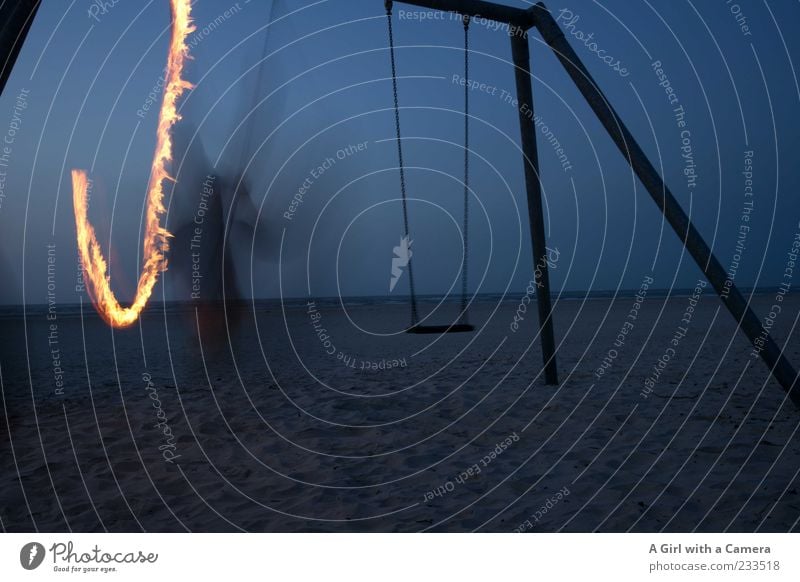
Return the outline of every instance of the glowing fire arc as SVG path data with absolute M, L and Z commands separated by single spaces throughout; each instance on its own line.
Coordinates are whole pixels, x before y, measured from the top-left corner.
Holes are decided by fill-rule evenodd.
M 98 312 L 109 325 L 118 328 L 128 327 L 136 322 L 149 300 L 160 273 L 166 270 L 170 233 L 160 223 L 166 209 L 163 202 L 165 181 L 174 181 L 168 172 L 167 167 L 173 156 L 171 130 L 181 118 L 177 109 L 177 103 L 186 90 L 192 89 L 192 85 L 182 78 L 185 63 L 189 56 L 187 37 L 195 30 L 191 18 L 191 0 L 171 0 L 172 30 L 167 65 L 163 99 L 158 121 L 155 150 L 147 193 L 143 247 L 143 263 L 134 299 L 129 307 L 122 307 L 111 288 L 108 267 L 94 229 L 88 219 L 88 200 L 89 180 L 85 170 L 72 170 L 73 199 L 76 227 L 77 245 L 89 294 Z

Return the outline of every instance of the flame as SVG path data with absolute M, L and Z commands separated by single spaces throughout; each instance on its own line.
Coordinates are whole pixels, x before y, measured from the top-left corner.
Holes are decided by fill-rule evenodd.
M 163 201 L 164 192 L 163 181 L 174 181 L 167 171 L 167 166 L 172 160 L 172 145 L 171 129 L 181 118 L 177 110 L 177 103 L 185 91 L 192 88 L 191 84 L 182 78 L 185 61 L 189 58 L 188 35 L 195 30 L 191 18 L 191 0 L 171 0 L 173 26 L 167 64 L 164 94 L 158 122 L 156 146 L 152 166 L 151 178 L 148 187 L 143 248 L 143 264 L 134 299 L 129 307 L 121 306 L 110 286 L 108 267 L 94 229 L 87 218 L 89 178 L 84 170 L 72 170 L 73 198 L 77 235 L 77 244 L 83 267 L 88 290 L 96 309 L 109 325 L 119 328 L 127 327 L 135 323 L 149 300 L 160 273 L 166 270 L 170 234 L 161 224 L 161 218 L 165 212 Z

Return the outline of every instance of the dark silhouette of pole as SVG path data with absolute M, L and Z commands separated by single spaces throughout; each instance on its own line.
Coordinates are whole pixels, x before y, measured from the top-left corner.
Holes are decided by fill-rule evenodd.
M 530 53 L 527 32 L 521 28 L 513 28 L 510 35 L 515 74 L 522 147 L 530 231 L 533 252 L 534 276 L 546 383 L 552 385 L 558 384 L 558 380 L 552 312 L 542 198 L 534 115 Z
M 595 82 L 568 42 L 559 26 L 545 5 L 541 2 L 530 9 L 536 26 L 545 41 L 550 47 L 649 193 L 654 201 L 716 291 L 720 298 L 754 346 L 772 373 L 796 405 L 800 408 L 800 392 L 797 388 L 797 374 L 765 329 L 736 286 L 731 284 L 725 293 L 726 272 L 651 163 Z
M 40 0 L 19 0 L 3 2 L 0 0 L 0 47 L 0 95 L 2 93 L 40 4 Z

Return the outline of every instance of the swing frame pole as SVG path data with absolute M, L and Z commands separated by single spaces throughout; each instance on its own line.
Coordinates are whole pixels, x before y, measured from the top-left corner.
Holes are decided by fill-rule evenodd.
M 607 132 L 648 192 L 651 197 L 715 290 L 720 299 L 733 316 L 739 327 L 748 338 L 775 378 L 787 393 L 795 405 L 800 409 L 800 390 L 797 373 L 757 317 L 737 287 L 731 283 L 726 295 L 725 290 L 727 275 L 722 266 L 618 115 L 573 49 L 545 4 L 540 2 L 530 9 L 532 20 L 544 40 L 550 47 Z
M 515 79 L 523 156 L 529 221 L 539 322 L 546 385 L 558 385 L 558 379 L 547 253 L 537 142 L 534 121 L 534 111 L 530 54 L 527 32 L 521 28 L 513 28 L 511 32 L 512 57 L 515 67 Z
M 2 94 L 6 84 L 32 24 L 35 18 L 41 3 L 40 0 L 18 0 L 14 3 L 8 3 L 0 2 L 0 94 Z
M 534 27 L 552 51 L 666 219 L 736 321 L 772 374 L 796 406 L 800 409 L 800 377 L 763 325 L 735 284 L 728 285 L 726 293 L 727 274 L 722 266 L 618 115 L 569 43 L 559 25 L 543 2 L 523 10 L 481 0 L 399 0 L 399 2 L 435 10 L 447 11 L 508 24 L 515 64 L 517 91 L 521 108 L 524 103 L 533 111 L 528 40 L 527 32 Z M 531 231 L 535 257 L 541 256 L 545 235 L 541 223 L 541 186 L 539 180 L 535 133 L 532 122 L 526 124 L 520 114 Z M 546 376 L 548 364 L 555 370 L 555 353 L 550 359 L 547 352 L 554 345 L 549 290 L 542 287 L 537 294 L 540 317 L 546 313 L 546 318 L 540 321 Z M 547 282 L 547 272 L 542 268 L 542 284 Z

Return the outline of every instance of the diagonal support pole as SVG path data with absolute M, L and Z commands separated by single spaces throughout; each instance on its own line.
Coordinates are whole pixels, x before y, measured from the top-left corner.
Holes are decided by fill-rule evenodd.
M 719 296 L 769 368 L 775 378 L 788 394 L 794 404 L 800 407 L 800 389 L 798 385 L 798 375 L 777 345 L 766 331 L 736 286 L 731 285 L 725 294 L 726 272 L 631 134 L 619 117 L 568 42 L 554 18 L 544 4 L 540 2 L 530 9 L 534 24 L 545 41 L 553 51 L 606 130 L 667 220 L 716 291 Z
M 534 114 L 529 42 L 527 32 L 520 28 L 514 27 L 510 35 L 515 72 L 524 166 L 530 231 L 532 243 L 536 293 L 546 384 L 557 385 L 558 379 L 549 278 L 539 165 Z

